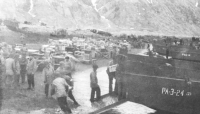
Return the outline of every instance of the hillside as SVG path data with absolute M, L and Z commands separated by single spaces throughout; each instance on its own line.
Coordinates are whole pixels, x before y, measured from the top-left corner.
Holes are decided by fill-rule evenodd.
M 50 26 L 55 26 L 59 28 L 81 28 L 93 26 L 103 26 L 104 24 L 100 22 L 99 18 L 99 14 L 91 7 L 91 1 L 87 0 L 66 0 L 16 0 L 8 0 L 10 1 L 5 0 L 1 0 L 0 3 L 1 7 L 0 8 L 0 18 L 5 19 L 15 19 L 21 22 L 28 21 L 36 24 L 40 22 L 43 22 Z
M 8 0 L 0 0 L 0 19 L 15 19 L 21 22 L 28 21 L 37 24 L 42 22 L 47 24 L 47 26 L 51 26 L 59 28 L 78 29 L 76 28 L 85 29 L 92 28 L 103 29 L 107 31 L 120 33 L 122 32 L 140 34 L 156 34 L 175 35 L 179 35 L 198 36 L 200 29 L 200 5 L 199 7 L 200 0 Z
M 120 27 L 125 29 L 129 29 L 137 31 L 143 31 L 156 32 L 161 34 L 186 35 L 199 35 L 200 25 L 200 11 L 199 4 L 198 4 L 200 1 L 196 0 L 111 0 L 113 1 L 105 0 L 99 0 L 97 4 L 98 4 L 97 8 L 99 11 L 100 15 L 103 15 L 112 22 Z

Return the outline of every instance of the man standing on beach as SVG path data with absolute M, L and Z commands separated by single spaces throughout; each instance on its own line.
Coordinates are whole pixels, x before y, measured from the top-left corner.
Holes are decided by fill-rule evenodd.
M 54 78 L 54 69 L 50 61 L 45 61 L 44 64 L 45 67 L 44 68 L 42 74 L 44 78 L 45 90 L 45 94 L 47 98 L 50 97 L 50 91 L 48 90 L 51 90 L 51 85 Z
M 8 79 L 9 82 L 9 86 L 15 86 L 13 85 L 14 83 L 15 69 L 15 60 L 13 59 L 14 57 L 13 53 L 12 55 L 11 53 L 7 59 L 6 59 L 5 63 L 6 75 L 4 81 L 4 82 L 7 86 L 7 77 L 9 80 Z
M 29 85 L 27 89 L 32 89 L 30 88 L 34 89 L 35 84 L 34 83 L 34 76 L 36 72 L 37 68 L 37 65 L 35 59 L 32 57 L 30 57 L 27 65 L 27 71 L 28 85 Z
M 19 54 L 16 53 L 15 56 L 15 83 L 16 87 L 19 87 L 20 73 L 20 69 L 19 58 Z
M 125 67 L 124 63 L 126 59 L 126 56 L 122 55 L 119 55 L 118 58 L 118 64 L 116 70 L 116 78 L 117 88 L 118 94 L 117 92 L 118 96 L 119 101 L 120 100 L 125 98 L 125 90 L 123 80 L 124 80 L 123 76 L 123 72 L 125 72 Z
M 94 98 L 95 92 L 96 94 L 97 100 L 96 98 L 97 101 L 100 100 L 101 95 L 101 91 L 99 85 L 98 86 L 97 72 L 98 67 L 95 63 L 93 66 L 93 72 L 91 72 L 90 76 L 90 80 L 91 94 L 90 101 L 93 102 L 94 102 Z
M 115 78 L 115 71 L 111 71 L 111 67 L 114 67 L 114 65 L 116 66 L 113 61 L 113 60 L 112 60 L 109 62 L 109 65 L 106 71 L 108 75 L 108 78 L 109 78 L 109 94 L 111 94 L 113 92 L 113 87 L 112 86 L 113 86 L 113 79 Z M 114 91 L 116 92 L 116 86 L 115 87 Z M 115 84 L 116 85 L 116 84 Z
M 64 65 L 65 63 L 64 67 L 65 65 L 66 74 L 64 75 L 67 75 L 71 77 L 72 77 L 72 73 L 71 75 L 72 71 L 72 64 L 70 60 L 68 59 L 70 59 L 67 55 L 65 58 Z
M 21 55 L 20 56 L 20 61 L 19 59 L 20 67 L 20 72 L 21 78 L 21 82 L 23 85 L 25 81 L 26 69 L 28 61 L 27 62 L 26 56 L 27 55 L 23 54 Z

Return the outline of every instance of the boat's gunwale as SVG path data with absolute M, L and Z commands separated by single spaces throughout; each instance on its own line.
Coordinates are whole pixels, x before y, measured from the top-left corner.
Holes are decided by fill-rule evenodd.
M 127 72 L 123 72 L 123 74 L 125 74 L 129 76 L 131 75 L 132 76 L 133 75 L 147 77 L 158 78 L 172 80 L 181 81 L 185 82 L 187 80 L 183 79 L 173 78 L 160 76 L 153 76 L 149 75 L 139 74 Z M 196 81 L 196 80 L 191 79 L 188 81 L 193 82 L 195 82 L 200 83 L 200 81 Z

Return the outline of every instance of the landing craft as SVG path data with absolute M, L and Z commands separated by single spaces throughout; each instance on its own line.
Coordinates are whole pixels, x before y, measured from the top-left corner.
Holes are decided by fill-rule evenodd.
M 162 55 L 166 55 L 166 51 L 168 48 L 169 52 L 169 56 L 170 56 L 174 59 L 190 61 L 200 62 L 200 42 L 198 38 L 193 37 L 192 39 L 169 39 L 171 38 L 163 39 L 153 43 L 154 51 L 155 52 L 156 52 Z
M 152 108 L 163 110 L 180 114 L 196 114 L 200 112 L 200 107 L 199 109 L 200 103 L 200 80 L 199 73 L 200 75 L 200 70 L 195 67 L 190 68 L 186 65 L 194 65 L 187 61 L 189 63 L 184 64 L 184 61 L 172 60 L 171 61 L 163 58 L 159 58 L 144 56 L 139 55 L 127 54 L 127 59 L 124 63 L 125 69 L 122 77 L 124 89 L 123 95 L 125 95 L 127 100 L 134 102 L 139 103 Z
M 121 76 L 122 80 L 123 90 L 122 94 L 126 100 L 144 105 L 152 108 L 157 110 L 161 110 L 174 113 L 183 114 L 198 114 L 200 111 L 200 76 L 199 78 L 200 70 L 200 63 L 193 60 L 196 56 L 192 58 L 194 55 L 192 55 L 188 58 L 180 59 L 180 57 L 175 59 L 174 55 L 171 60 L 164 57 L 157 55 L 147 56 L 149 55 L 139 55 L 127 53 L 125 54 L 126 58 L 123 65 L 124 70 Z M 154 52 L 157 48 L 154 43 Z M 180 50 L 179 54 L 183 53 Z M 164 43 L 163 47 L 166 47 Z M 163 54 L 165 56 L 165 50 Z M 124 56 L 124 54 L 118 56 Z M 178 55 L 178 50 L 177 53 Z

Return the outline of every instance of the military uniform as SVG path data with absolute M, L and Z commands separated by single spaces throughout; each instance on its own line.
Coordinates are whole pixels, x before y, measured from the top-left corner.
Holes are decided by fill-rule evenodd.
M 113 80 L 115 77 L 115 72 L 111 72 L 109 71 L 109 67 L 108 67 L 106 71 L 108 75 L 109 81 L 109 93 L 112 93 L 113 89 L 112 87 L 113 81 Z M 111 62 L 110 60 L 109 66 L 110 66 L 114 65 L 113 59 Z M 114 89 L 116 93 L 116 82 L 115 84 L 115 89 Z
M 125 93 L 126 95 L 126 90 L 124 81 L 123 72 L 125 72 L 125 68 L 124 64 L 126 57 L 122 55 L 118 56 L 118 64 L 116 70 L 116 74 L 115 72 L 116 76 L 115 74 L 116 78 L 117 88 L 118 93 L 117 91 L 118 97 L 119 101 L 120 99 L 124 99 L 126 97 Z

